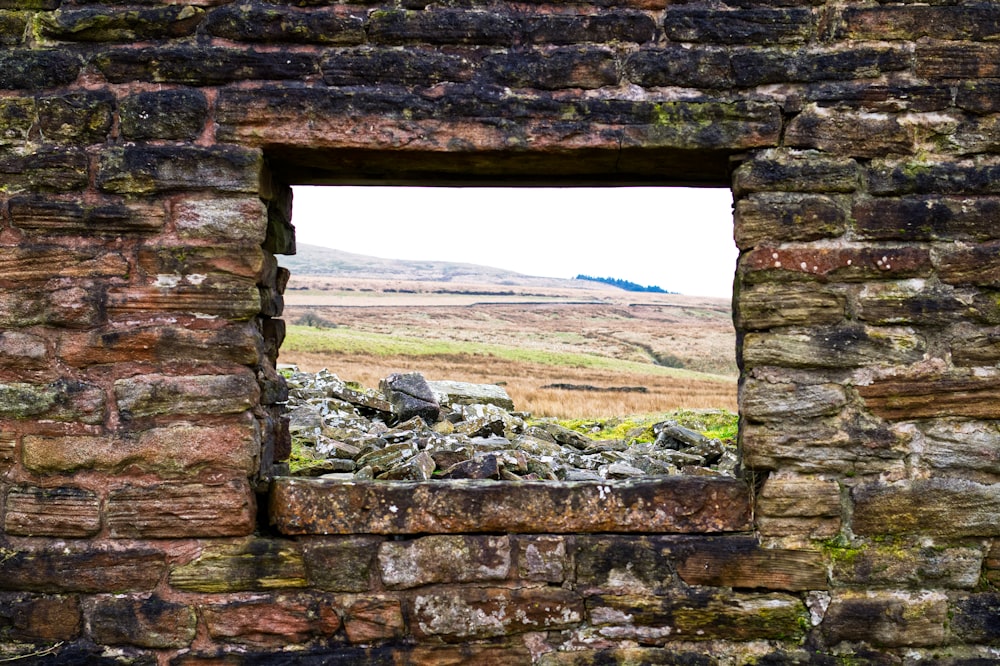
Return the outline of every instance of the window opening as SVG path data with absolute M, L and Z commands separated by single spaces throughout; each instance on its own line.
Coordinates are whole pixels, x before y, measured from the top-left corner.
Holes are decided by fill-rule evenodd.
M 424 188 L 328 186 L 295 188 L 293 203 L 298 255 L 278 258 L 292 273 L 285 295 L 286 336 L 279 361 L 291 377 L 292 474 L 341 478 L 511 478 L 575 480 L 698 472 L 730 473 L 736 464 L 736 362 L 730 298 L 737 252 L 732 239 L 732 199 L 729 190 L 670 188 Z M 431 398 L 408 383 L 428 379 Z M 437 403 L 442 410 L 421 411 L 420 401 Z

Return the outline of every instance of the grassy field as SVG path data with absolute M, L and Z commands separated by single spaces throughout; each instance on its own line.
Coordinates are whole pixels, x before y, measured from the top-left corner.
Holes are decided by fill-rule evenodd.
M 420 372 L 429 379 L 503 384 L 518 408 L 536 415 L 564 418 L 604 418 L 617 415 L 658 413 L 680 409 L 735 409 L 736 382 L 734 378 L 592 354 L 368 332 L 339 327 L 330 329 L 291 325 L 279 360 L 313 372 L 326 367 L 344 379 L 375 387 L 380 379 L 394 372 Z M 600 387 L 643 387 L 647 392 L 584 391 L 543 388 L 556 383 Z

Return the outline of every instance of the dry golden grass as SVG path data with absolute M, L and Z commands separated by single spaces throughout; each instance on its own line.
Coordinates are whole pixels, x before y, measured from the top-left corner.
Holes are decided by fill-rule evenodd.
M 722 378 L 718 381 L 666 377 L 660 375 L 553 366 L 473 356 L 456 355 L 423 357 L 291 352 L 282 351 L 280 362 L 294 364 L 304 371 L 314 372 L 325 368 L 345 379 L 376 388 L 380 379 L 394 372 L 420 372 L 429 380 L 447 380 L 503 384 L 519 410 L 530 412 L 534 415 L 567 418 L 592 418 L 664 412 L 679 409 L 717 409 L 736 410 L 736 381 Z M 572 391 L 540 388 L 553 383 L 584 384 L 601 387 L 642 386 L 649 390 L 645 393 Z

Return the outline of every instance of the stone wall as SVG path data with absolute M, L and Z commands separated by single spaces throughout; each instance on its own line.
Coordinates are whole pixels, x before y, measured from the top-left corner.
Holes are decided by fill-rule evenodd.
M 0 640 L 0 656 L 45 663 L 252 664 L 274 663 L 555 664 L 660 663 L 987 663 L 1000 659 L 1000 370 L 1000 5 L 833 2 L 692 3 L 655 0 L 360 2 L 0 0 Z M 356 485 L 272 481 L 272 464 L 288 452 L 279 406 L 286 394 L 273 366 L 282 337 L 281 294 L 286 278 L 273 256 L 294 250 L 289 184 L 341 182 L 707 184 L 732 186 L 740 258 L 735 281 L 744 482 L 666 479 L 638 484 L 538 487 Z M 493 509 L 513 494 L 542 508 L 536 520 L 505 525 Z

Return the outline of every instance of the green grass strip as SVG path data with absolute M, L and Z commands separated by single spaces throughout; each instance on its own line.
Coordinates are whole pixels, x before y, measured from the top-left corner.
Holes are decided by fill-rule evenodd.
M 736 381 L 728 377 L 589 354 L 550 351 L 481 343 L 401 336 L 359 331 L 344 327 L 332 328 L 316 328 L 290 324 L 282 348 L 286 351 L 308 353 L 370 354 L 377 356 L 453 356 L 464 355 L 490 357 L 505 360 L 564 367 L 599 369 L 730 383 Z

